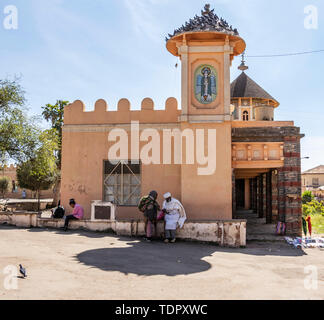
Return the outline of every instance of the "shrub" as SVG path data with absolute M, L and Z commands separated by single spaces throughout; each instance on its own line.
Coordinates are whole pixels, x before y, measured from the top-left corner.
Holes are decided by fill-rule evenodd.
M 324 216 L 324 202 L 322 201 L 320 202 L 316 200 L 312 200 L 312 201 L 302 205 L 303 212 L 303 216 L 319 214 L 323 216 Z
M 311 191 L 306 190 L 302 195 L 302 203 L 305 204 L 306 204 L 312 201 L 313 199 L 314 201 L 314 196 Z

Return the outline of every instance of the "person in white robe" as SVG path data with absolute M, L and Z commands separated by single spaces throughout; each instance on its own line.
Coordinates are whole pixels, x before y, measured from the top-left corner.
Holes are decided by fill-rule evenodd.
M 186 220 L 186 215 L 185 210 L 183 206 L 180 201 L 172 197 L 171 193 L 169 192 L 164 195 L 165 200 L 163 203 L 162 211 L 163 210 L 165 214 L 164 221 L 165 219 L 165 243 L 169 242 L 174 243 L 176 240 L 176 231 L 178 227 L 182 228 Z

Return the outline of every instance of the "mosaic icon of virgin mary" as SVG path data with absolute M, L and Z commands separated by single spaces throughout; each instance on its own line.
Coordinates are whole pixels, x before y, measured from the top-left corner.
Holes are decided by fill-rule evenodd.
M 195 94 L 196 98 L 200 103 L 204 104 L 208 104 L 212 102 L 216 99 L 217 93 L 217 77 L 215 69 L 211 66 L 205 65 L 198 67 L 195 74 Z

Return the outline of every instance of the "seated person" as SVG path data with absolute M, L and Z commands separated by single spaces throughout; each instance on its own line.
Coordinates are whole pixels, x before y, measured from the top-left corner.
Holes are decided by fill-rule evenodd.
M 57 219 L 62 219 L 64 217 L 65 211 L 64 207 L 60 205 L 60 201 L 59 200 L 58 207 L 54 209 L 52 209 L 52 218 Z
M 83 218 L 84 212 L 83 208 L 78 203 L 77 205 L 74 199 L 70 199 L 69 204 L 73 209 L 73 211 L 71 215 L 67 215 L 65 218 L 65 221 L 64 230 L 67 231 L 70 220 L 79 220 Z

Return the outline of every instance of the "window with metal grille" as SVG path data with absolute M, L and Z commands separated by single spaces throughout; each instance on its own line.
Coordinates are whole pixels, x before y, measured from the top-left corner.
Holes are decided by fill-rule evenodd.
M 140 163 L 131 163 L 131 161 L 123 160 L 113 165 L 110 161 L 104 161 L 104 200 L 122 206 L 137 206 L 139 202 L 141 195 L 141 167 Z
M 312 185 L 315 187 L 319 186 L 319 178 L 312 178 Z

